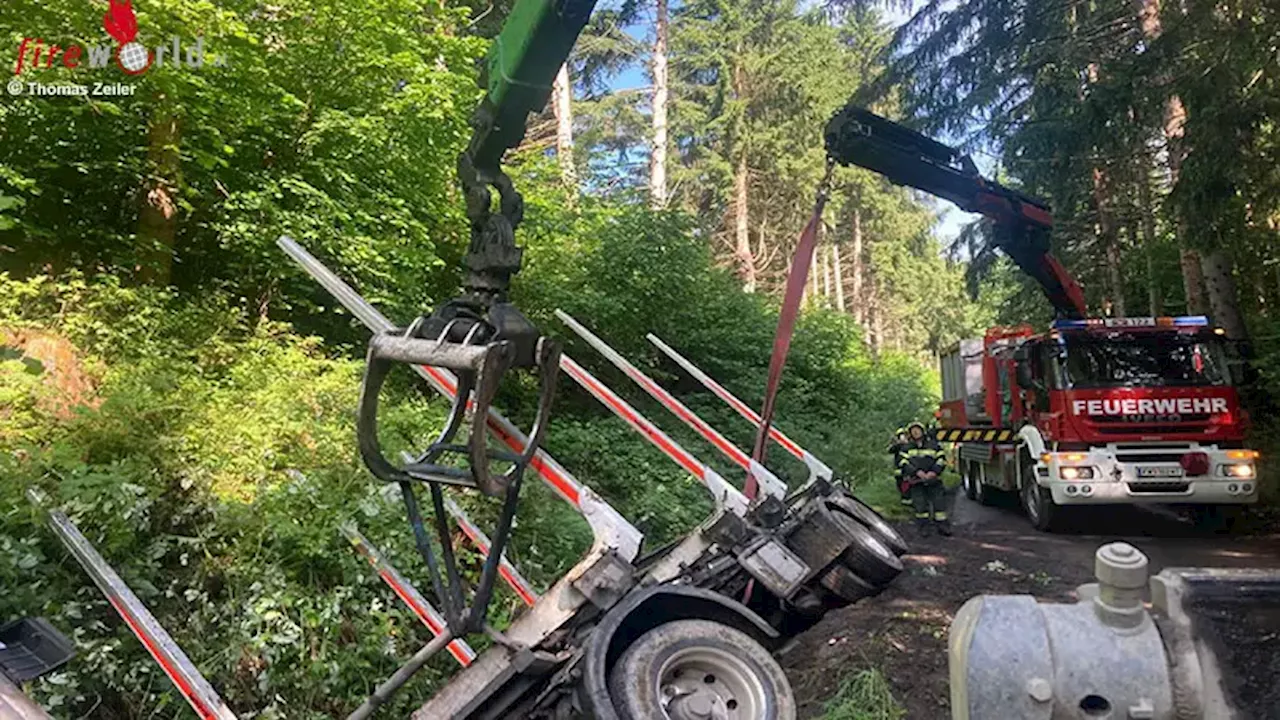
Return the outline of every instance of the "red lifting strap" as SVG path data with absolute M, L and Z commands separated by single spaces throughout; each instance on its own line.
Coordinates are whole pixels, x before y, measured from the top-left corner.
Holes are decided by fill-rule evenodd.
M 772 420 L 775 408 L 775 400 L 791 342 L 815 248 L 818 230 L 827 198 L 827 188 L 831 175 L 831 165 L 821 186 L 812 216 L 799 238 L 792 261 L 774 340 L 763 407 L 752 456 L 758 462 L 763 464 Z M 754 477 L 749 474 L 743 491 L 750 500 L 757 495 L 758 485 Z

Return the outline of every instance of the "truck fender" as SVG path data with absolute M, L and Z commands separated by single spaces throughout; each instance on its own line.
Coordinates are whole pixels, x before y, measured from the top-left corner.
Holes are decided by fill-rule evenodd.
M 773 649 L 780 637 L 778 632 L 756 613 L 740 603 L 712 591 L 691 586 L 657 585 L 633 593 L 611 609 L 591 632 L 585 649 L 582 698 L 587 716 L 600 720 L 619 720 L 608 690 L 608 672 L 629 645 L 650 629 L 671 621 L 689 619 L 703 619 L 718 622 L 748 634 L 767 648 Z
M 1040 431 L 1036 426 L 1028 424 L 1022 427 L 1019 431 L 1019 436 L 1025 449 L 1032 459 L 1033 463 L 1037 462 L 1037 458 L 1046 451 L 1047 445 Z M 1017 486 L 1021 488 L 1021 474 L 1020 472 Z M 1022 464 L 1022 456 L 1019 455 L 1018 463 Z

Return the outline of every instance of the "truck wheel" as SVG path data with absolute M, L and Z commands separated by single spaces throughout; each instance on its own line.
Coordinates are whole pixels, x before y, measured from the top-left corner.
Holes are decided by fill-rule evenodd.
M 977 471 L 975 462 L 966 462 L 960 466 L 961 468 L 961 474 L 962 484 L 965 495 L 970 501 L 978 501 L 978 492 L 977 487 L 979 483 L 978 479 L 974 477 Z
M 839 557 L 838 563 L 875 586 L 882 587 L 893 581 L 904 570 L 901 561 L 879 537 L 847 514 L 833 510 L 832 517 L 852 541 Z
M 1041 531 L 1049 531 L 1053 529 L 1059 508 L 1053 500 L 1050 492 L 1038 485 L 1035 479 L 1034 467 L 1028 462 L 1023 464 L 1022 477 L 1021 499 L 1024 510 L 1033 527 Z
M 835 563 L 819 577 L 819 583 L 826 592 L 825 603 L 829 609 L 841 607 L 854 603 L 864 598 L 872 596 L 878 593 L 879 589 L 863 580 L 845 566 L 839 563 Z
M 993 504 L 993 492 L 999 492 L 985 482 L 986 476 L 986 466 L 982 463 L 975 461 L 971 463 L 973 485 L 974 489 L 974 500 L 979 504 L 985 506 L 989 506 Z
M 882 515 L 851 494 L 845 493 L 832 495 L 828 502 L 828 508 L 853 518 L 866 527 L 897 556 L 904 555 L 908 550 L 908 546 L 905 540 L 898 531 L 884 519 Z
M 610 672 L 609 687 L 613 704 L 622 720 L 691 720 L 709 718 L 732 720 L 795 720 L 797 710 L 793 692 L 781 668 L 771 655 L 751 637 L 733 628 L 707 620 L 681 620 L 662 624 L 644 634 L 625 651 Z

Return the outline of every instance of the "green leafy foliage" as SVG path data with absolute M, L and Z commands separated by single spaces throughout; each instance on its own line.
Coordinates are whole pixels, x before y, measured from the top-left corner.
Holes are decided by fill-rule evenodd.
M 337 528 L 352 519 L 410 579 L 425 578 L 396 494 L 372 482 L 357 460 L 352 419 L 367 332 L 285 259 L 273 243 L 281 233 L 295 237 L 395 320 L 405 322 L 456 293 L 468 234 L 453 174 L 478 94 L 474 65 L 509 5 L 445 7 L 433 0 L 222 2 L 137 3 L 142 41 L 153 47 L 175 36 L 227 61 L 201 68 L 156 67 L 135 79 L 137 94 L 114 99 L 8 98 L 0 108 L 0 583 L 0 618 L 42 614 L 73 636 L 79 655 L 67 668 L 34 684 L 32 694 L 58 717 L 190 717 L 185 704 L 50 533 L 24 491 L 37 487 L 75 520 L 242 717 L 325 718 L 345 714 L 424 641 L 428 633 L 342 540 Z M 668 433 L 734 483 L 744 475 L 559 325 L 552 312 L 561 307 L 597 332 L 741 447 L 751 447 L 754 429 L 644 342 L 649 331 L 671 344 L 753 406 L 760 404 L 777 317 L 775 290 L 821 169 L 821 122 L 865 74 L 865 51 L 885 41 L 873 18 L 832 18 L 779 1 L 741 10 L 690 5 L 673 26 L 679 77 L 672 142 L 682 149 L 676 203 L 651 211 L 608 166 L 608 153 L 642 144 L 644 112 L 633 93 L 602 102 L 582 135 L 589 192 L 578 197 L 534 146 L 512 154 L 512 173 L 528 204 L 518 237 L 526 256 L 512 298 L 543 329 Z M 886 431 L 932 409 L 937 382 L 920 360 L 983 320 L 927 231 L 933 216 L 904 193 L 867 176 L 841 170 L 830 232 L 848 242 L 847 206 L 865 213 L 864 294 L 835 309 L 812 294 L 796 335 L 778 402 L 778 425 L 876 498 L 889 483 Z M 564 377 L 546 449 L 644 531 L 647 550 L 668 542 L 705 518 L 712 504 L 704 488 Z M 592 540 L 584 520 L 543 485 L 528 482 L 508 556 L 544 589 L 575 563 Z M 750 153 L 754 240 L 771 251 L 760 293 L 748 294 L 723 260 L 728 160 L 744 149 Z M 104 44 L 99 7 L 55 0 L 0 7 L 0 27 L 62 43 Z M 390 381 L 381 409 L 382 441 L 389 452 L 421 446 L 439 431 L 446 407 L 422 394 L 405 373 Z M 456 668 L 441 656 L 384 712 L 404 716 Z M 497 404 L 523 427 L 532 421 L 536 391 L 528 378 L 512 378 Z M 637 47 L 616 35 L 599 44 L 597 88 Z M 743 61 L 757 84 L 725 103 L 725 61 Z M 768 464 L 793 484 L 806 478 L 806 468 L 774 446 Z M 84 81 L 84 72 L 55 65 L 23 73 L 32 82 Z M 494 503 L 463 493 L 458 499 L 482 527 L 497 517 Z M 491 611 L 500 626 L 520 611 L 518 599 L 502 590 Z M 867 306 L 873 294 L 884 311 L 873 338 Z M 463 551 L 463 569 L 474 578 L 480 556 Z M 740 54 L 725 43 L 749 40 Z

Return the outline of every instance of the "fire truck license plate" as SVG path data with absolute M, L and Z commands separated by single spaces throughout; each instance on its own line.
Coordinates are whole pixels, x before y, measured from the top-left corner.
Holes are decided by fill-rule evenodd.
M 1138 467 L 1138 476 L 1142 478 L 1158 478 L 1181 477 L 1185 474 L 1182 467 Z

